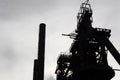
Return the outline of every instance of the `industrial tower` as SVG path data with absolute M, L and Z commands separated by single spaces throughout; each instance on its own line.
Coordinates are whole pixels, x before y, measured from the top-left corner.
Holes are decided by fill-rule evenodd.
M 80 9 L 77 16 L 77 27 L 73 33 L 67 34 L 62 34 L 65 36 L 69 36 L 72 40 L 73 38 L 73 43 L 72 43 L 68 54 L 60 54 L 57 61 L 57 67 L 55 72 L 57 77 L 55 78 L 58 80 L 111 80 L 115 75 L 115 73 L 113 69 L 109 65 L 107 59 L 108 51 L 109 51 L 118 63 L 120 66 L 120 55 L 119 53 L 110 41 L 109 39 L 111 35 L 111 30 L 109 29 L 98 28 L 94 28 L 92 25 L 93 20 L 92 16 L 93 10 L 92 12 L 91 6 L 89 0 L 88 0 L 81 4 Z M 39 38 L 38 49 L 38 59 L 35 59 L 34 62 L 33 80 L 44 80 L 44 65 L 45 47 L 45 29 L 46 25 L 43 23 L 41 23 L 40 26 Z
M 60 54 L 57 61 L 57 67 L 55 72 L 57 77 L 56 79 L 59 80 L 110 80 L 115 76 L 115 72 L 114 71 L 109 65 L 107 59 L 107 55 L 108 53 L 109 55 L 108 50 L 120 65 L 120 55 L 118 51 L 116 49 L 112 44 L 109 39 L 109 38 L 111 35 L 111 30 L 109 29 L 98 28 L 94 28 L 92 25 L 93 20 L 92 16 L 93 10 L 92 12 L 91 6 L 89 0 L 88 0 L 81 4 L 80 9 L 77 16 L 77 27 L 73 33 L 67 34 L 62 34 L 65 36 L 69 36 L 72 40 L 73 38 L 73 43 L 72 43 L 68 54 Z
M 39 35 L 38 48 L 38 59 L 35 59 L 34 62 L 34 67 L 33 76 L 33 80 L 44 80 L 44 63 L 45 49 L 45 33 L 46 25 L 43 23 L 42 22 L 39 26 Z

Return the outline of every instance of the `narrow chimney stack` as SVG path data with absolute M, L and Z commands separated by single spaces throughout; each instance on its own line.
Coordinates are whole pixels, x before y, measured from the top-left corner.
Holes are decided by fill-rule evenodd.
M 39 25 L 39 34 L 38 47 L 38 59 L 35 59 L 34 62 L 34 70 L 33 73 L 34 71 L 33 76 L 33 80 L 44 80 L 44 64 L 45 50 L 45 34 L 46 24 L 42 23 Z

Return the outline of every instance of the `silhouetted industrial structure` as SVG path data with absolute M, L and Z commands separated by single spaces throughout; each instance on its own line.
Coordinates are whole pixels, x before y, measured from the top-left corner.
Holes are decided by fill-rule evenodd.
M 107 56 L 108 52 L 108 50 L 120 65 L 120 55 L 118 51 L 116 49 L 112 44 L 109 39 L 111 31 L 110 29 L 97 28 L 93 28 L 92 25 L 93 20 L 92 16 L 93 10 L 92 12 L 91 6 L 89 2 L 89 0 L 86 0 L 80 7 L 80 9 L 77 16 L 77 27 L 73 33 L 67 34 L 63 34 L 64 36 L 68 36 L 73 39 L 73 42 L 69 50 L 69 53 L 65 54 L 60 54 L 57 61 L 57 68 L 55 72 L 57 76 L 57 80 L 110 80 L 114 77 L 115 73 L 113 69 L 108 65 Z
M 92 25 L 93 20 L 92 15 L 93 12 L 90 5 L 89 0 L 86 0 L 80 7 L 80 9 L 77 16 L 77 27 L 73 33 L 67 34 L 62 34 L 65 36 L 69 36 L 72 40 L 73 38 L 73 43 L 72 43 L 68 53 L 62 54 L 59 55 L 57 62 L 57 67 L 55 72 L 57 76 L 56 79 L 59 80 L 111 80 L 115 75 L 115 74 L 114 70 L 110 67 L 108 63 L 107 58 L 108 51 L 109 51 L 118 63 L 120 66 L 120 55 L 119 53 L 110 41 L 109 38 L 111 35 L 111 30 L 109 29 L 98 28 L 94 28 Z M 38 49 L 38 59 L 35 59 L 34 62 L 34 69 L 33 80 L 44 80 L 44 64 L 45 46 L 45 31 L 46 25 L 43 23 L 41 23 L 40 26 Z
M 39 27 L 40 31 L 39 29 L 40 33 L 39 31 L 39 36 L 38 49 L 38 59 L 35 59 L 34 62 L 34 67 L 33 80 L 44 80 L 44 62 L 45 48 L 45 33 L 46 25 L 43 23 L 41 23 Z

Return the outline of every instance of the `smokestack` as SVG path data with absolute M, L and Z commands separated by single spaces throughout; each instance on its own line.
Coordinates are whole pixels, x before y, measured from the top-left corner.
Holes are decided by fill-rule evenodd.
M 33 73 L 34 71 L 33 76 L 33 80 L 44 80 L 44 63 L 45 49 L 45 34 L 46 24 L 42 23 L 39 25 L 39 35 L 38 48 L 38 59 L 35 59 L 34 62 L 34 70 Z

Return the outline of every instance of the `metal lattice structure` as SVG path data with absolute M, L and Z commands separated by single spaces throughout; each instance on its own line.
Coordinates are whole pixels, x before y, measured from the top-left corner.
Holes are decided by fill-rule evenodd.
M 93 28 L 92 25 L 93 20 L 92 16 L 93 10 L 92 12 L 91 6 L 89 2 L 89 0 L 86 0 L 80 7 L 80 9 L 77 16 L 77 27 L 74 32 L 75 33 L 65 34 L 62 35 L 66 36 L 70 36 L 73 40 L 73 44 L 72 42 L 69 52 L 69 54 L 60 54 L 60 56 L 58 58 L 57 64 L 57 68 L 55 72 L 57 76 L 57 80 L 110 80 L 114 77 L 115 73 L 113 69 L 108 65 L 107 57 L 108 51 L 110 52 L 119 64 L 120 64 L 120 55 L 118 51 L 116 49 L 112 44 L 109 39 L 111 31 L 110 29 L 97 28 Z

